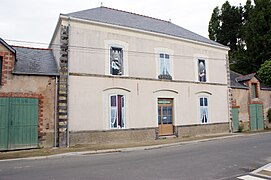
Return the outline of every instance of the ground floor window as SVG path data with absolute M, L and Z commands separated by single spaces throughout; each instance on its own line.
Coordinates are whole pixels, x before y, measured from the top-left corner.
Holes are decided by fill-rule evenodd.
M 206 97 L 200 97 L 200 122 L 203 123 L 208 123 L 209 118 L 208 115 L 208 98 Z
M 110 98 L 110 127 L 113 128 L 124 128 L 125 124 L 125 97 L 122 95 L 111 95 Z

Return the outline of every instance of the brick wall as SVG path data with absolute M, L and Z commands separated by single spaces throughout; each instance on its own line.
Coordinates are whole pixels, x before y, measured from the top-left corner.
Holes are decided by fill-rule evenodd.
M 11 74 L 14 67 L 14 63 L 15 59 L 14 54 L 11 52 L 0 52 L 0 56 L 4 57 L 3 58 L 2 69 L 2 79 L 1 86 L 5 86 L 3 85 L 7 84 L 7 79 L 10 79 L 11 78 Z

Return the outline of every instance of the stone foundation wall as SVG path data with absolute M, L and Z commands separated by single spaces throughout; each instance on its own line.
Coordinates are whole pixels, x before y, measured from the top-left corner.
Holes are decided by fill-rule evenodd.
M 154 140 L 156 139 L 156 128 L 144 128 L 140 129 L 119 129 L 115 130 L 99 131 L 86 131 L 70 132 L 70 146 L 73 146 L 77 144 L 101 144 L 99 143 L 108 144 L 120 143 L 135 142 L 144 142 Z
M 228 133 L 229 131 L 229 123 L 217 123 L 215 124 L 203 124 L 195 125 L 177 126 L 175 128 L 176 132 L 174 133 L 179 137 L 185 137 L 194 136 L 211 134 L 220 133 Z

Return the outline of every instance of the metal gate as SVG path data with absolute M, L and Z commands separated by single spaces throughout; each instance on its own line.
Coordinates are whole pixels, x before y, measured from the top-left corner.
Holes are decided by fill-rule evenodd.
M 261 104 L 251 104 L 249 105 L 250 119 L 250 129 L 251 131 L 262 130 L 264 129 L 263 112 L 263 105 Z
M 14 149 L 33 148 L 38 146 L 38 99 L 32 98 L 0 98 L 0 150 L 10 150 Z
M 238 132 L 239 124 L 239 108 L 234 108 L 233 106 L 232 111 L 232 122 L 233 132 Z

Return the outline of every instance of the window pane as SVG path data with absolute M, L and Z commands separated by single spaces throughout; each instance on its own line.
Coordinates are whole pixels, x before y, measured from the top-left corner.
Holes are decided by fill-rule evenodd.
M 168 124 L 172 124 L 172 116 L 168 115 L 170 116 L 167 116 L 167 122 Z
M 111 107 L 111 128 L 116 128 L 117 126 L 117 108 L 115 107 Z
M 198 60 L 198 69 L 199 81 L 204 82 L 206 82 L 206 71 L 205 60 Z
M 169 59 L 169 55 L 167 54 L 165 54 L 165 58 L 168 59 Z
M 169 59 L 165 59 L 165 62 L 166 74 L 170 74 L 170 60 Z
M 160 74 L 163 74 L 164 66 L 164 59 L 162 57 L 160 60 Z
M 164 58 L 164 54 L 161 53 L 160 56 L 160 58 Z
M 206 107 L 200 107 L 200 119 L 201 123 L 207 123 L 208 121 L 208 108 Z
M 111 97 L 111 107 L 116 107 L 116 96 L 114 95 L 112 96 Z
M 113 75 L 122 75 L 123 73 L 123 52 L 122 48 L 111 47 L 110 52 L 110 73 Z
M 208 106 L 208 99 L 206 98 L 204 98 L 204 105 L 207 106 Z
M 200 106 L 203 106 L 203 98 L 200 98 Z

